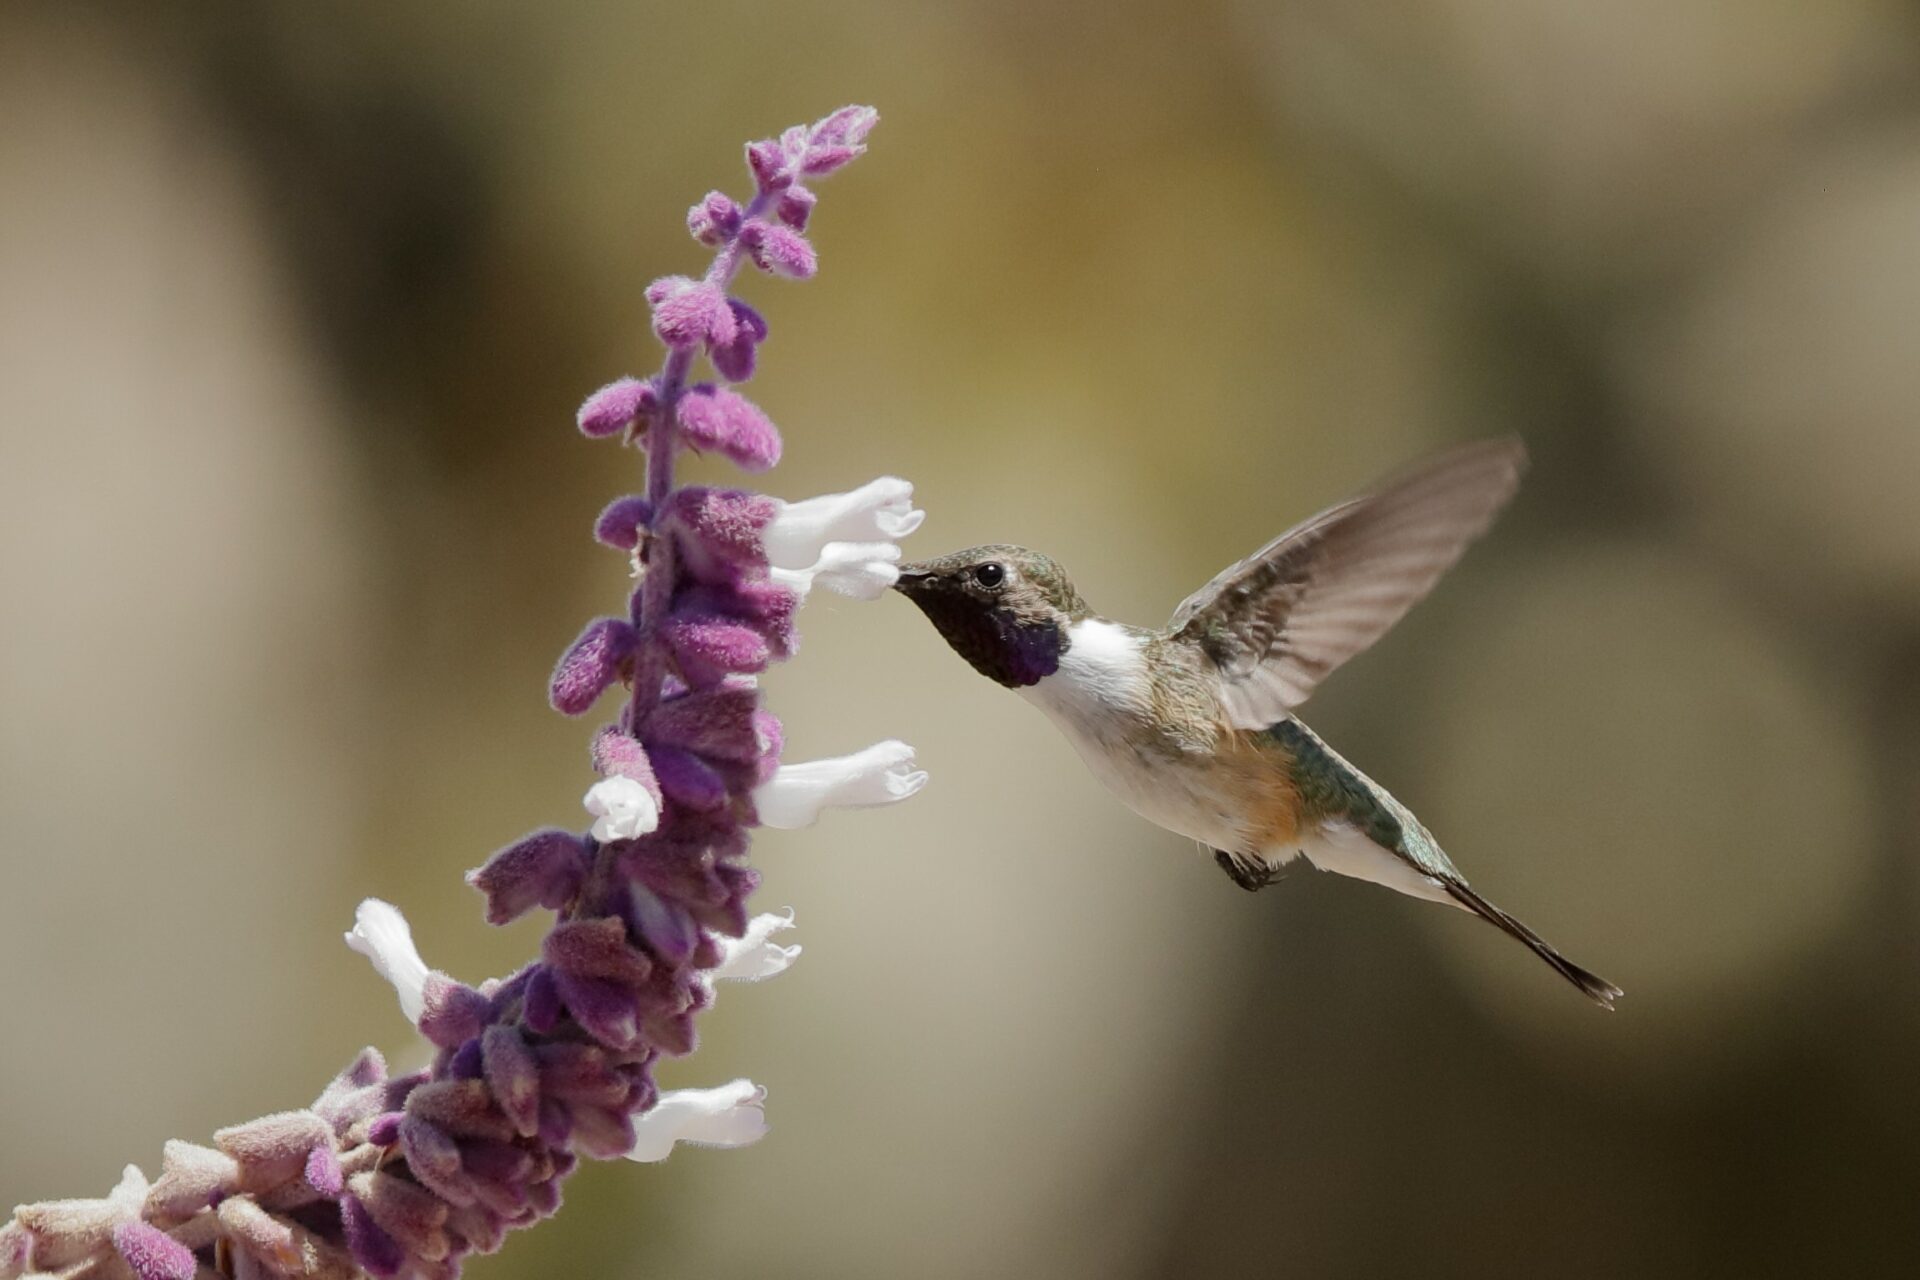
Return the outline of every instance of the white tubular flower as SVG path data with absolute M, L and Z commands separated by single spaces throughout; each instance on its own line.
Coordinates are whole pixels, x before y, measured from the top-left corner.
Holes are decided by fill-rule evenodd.
M 912 507 L 913 486 L 902 478 L 881 477 L 849 493 L 831 494 L 793 503 L 775 501 L 776 513 L 761 537 L 770 564 L 777 569 L 804 570 L 820 559 L 827 544 L 835 542 L 866 543 L 895 541 L 912 533 L 922 523 L 925 513 Z
M 774 776 L 753 791 L 753 800 L 762 825 L 779 829 L 798 829 L 812 825 L 827 807 L 856 808 L 891 804 L 911 797 L 925 785 L 929 775 L 913 768 L 914 750 L 908 744 L 889 740 L 852 755 L 779 767 Z
M 727 1148 L 747 1146 L 764 1136 L 767 1130 L 764 1111 L 765 1091 L 744 1078 L 716 1088 L 673 1090 L 662 1093 L 653 1108 L 634 1119 L 636 1142 L 625 1158 L 638 1162 L 655 1162 L 666 1158 L 676 1142 Z
M 889 542 L 830 542 L 822 548 L 818 559 L 805 569 L 770 568 L 769 578 L 805 597 L 816 583 L 840 594 L 863 600 L 877 599 L 898 581 L 901 552 L 896 544 Z
M 353 950 L 369 958 L 376 971 L 396 988 L 403 1015 L 411 1022 L 417 1024 L 425 1008 L 424 988 L 429 971 L 415 946 L 408 924 L 398 909 L 385 901 L 369 898 L 357 907 L 354 929 L 344 935 L 347 945 Z
M 794 927 L 794 917 L 790 907 L 785 914 L 768 913 L 753 917 L 741 939 L 720 938 L 722 954 L 721 962 L 706 975 L 709 980 L 759 981 L 786 971 L 798 957 L 802 949 L 799 945 L 782 946 L 771 941 L 772 934 Z
M 660 816 L 658 800 L 642 783 L 630 777 L 616 775 L 597 782 L 584 794 L 583 803 L 588 813 L 596 817 L 591 830 L 594 838 L 602 842 L 639 837 L 656 829 Z

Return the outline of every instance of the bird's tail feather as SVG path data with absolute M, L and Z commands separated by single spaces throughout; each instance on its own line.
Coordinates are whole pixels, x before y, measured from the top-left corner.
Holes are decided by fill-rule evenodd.
M 1446 882 L 1445 889 L 1461 905 L 1523 943 L 1588 997 L 1603 1007 L 1612 1010 L 1614 1000 L 1624 994 L 1619 988 L 1571 962 L 1519 920 L 1491 903 L 1463 883 Z

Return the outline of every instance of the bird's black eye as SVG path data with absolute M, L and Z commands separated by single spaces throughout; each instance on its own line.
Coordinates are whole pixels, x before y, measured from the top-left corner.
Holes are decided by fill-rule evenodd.
M 1004 580 L 1005 574 L 1004 566 L 996 562 L 989 562 L 976 566 L 973 570 L 973 578 L 980 585 L 989 589 L 998 588 Z

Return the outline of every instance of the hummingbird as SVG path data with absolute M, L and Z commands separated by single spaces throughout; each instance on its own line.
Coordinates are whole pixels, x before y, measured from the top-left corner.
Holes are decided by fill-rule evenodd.
M 1476 892 L 1412 811 L 1323 742 L 1296 714 L 1327 675 L 1375 642 L 1427 593 L 1514 494 L 1526 462 L 1524 445 L 1509 438 L 1473 443 L 1436 455 L 1369 492 L 1334 505 L 1286 531 L 1188 596 L 1158 631 L 1118 623 L 1092 612 L 1061 565 L 1042 553 L 1004 543 L 980 546 L 901 567 L 897 586 L 973 669 L 1031 701 L 1062 731 L 1094 775 L 1142 818 L 1200 843 L 1240 889 L 1260 891 L 1296 861 L 1471 912 L 1521 942 L 1591 999 L 1610 1010 L 1621 990 L 1568 960 L 1526 925 Z

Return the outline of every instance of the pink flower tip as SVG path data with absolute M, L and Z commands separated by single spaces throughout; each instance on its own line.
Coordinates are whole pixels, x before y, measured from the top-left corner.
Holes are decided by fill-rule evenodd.
M 804 186 L 797 183 L 781 193 L 775 204 L 775 212 L 780 221 L 796 231 L 804 231 L 817 200 L 813 192 Z
M 709 345 L 709 356 L 717 372 L 728 381 L 742 382 L 751 378 L 755 369 L 758 344 L 766 338 L 768 330 L 764 320 L 757 311 L 738 299 L 728 299 L 736 324 L 736 335 L 729 343 Z
M 653 412 L 658 406 L 657 390 L 651 381 L 626 377 L 604 386 L 587 398 L 578 411 L 577 424 L 582 433 L 592 438 L 612 436 L 625 430 L 641 417 Z
M 487 921 L 496 925 L 506 924 L 538 906 L 557 910 L 570 900 L 583 880 L 587 856 L 583 841 L 574 833 L 546 827 L 495 853 L 484 866 L 467 873 L 467 883 L 487 897 Z
M 776 464 L 781 454 L 781 441 L 777 429 L 759 408 L 735 392 L 703 383 L 690 388 L 677 405 L 677 417 L 684 441 L 694 450 L 718 452 L 751 473 L 765 470 Z
M 675 349 L 690 349 L 703 343 L 722 344 L 734 340 L 736 321 L 724 293 L 717 285 L 680 276 L 669 276 L 655 281 L 646 291 L 646 297 L 653 309 L 653 329 L 662 342 Z
M 746 224 L 742 231 L 742 240 L 755 264 L 764 270 L 790 278 L 803 279 L 811 277 L 817 271 L 817 260 L 812 246 L 804 236 L 790 227 L 755 219 Z
M 561 659 L 550 681 L 550 701 L 556 710 L 570 716 L 584 713 L 607 688 L 624 677 L 637 641 L 636 633 L 629 622 L 613 618 L 600 618 L 589 624 Z
M 112 1235 L 114 1249 L 139 1280 L 192 1280 L 196 1273 L 196 1260 L 192 1251 L 168 1234 L 144 1222 L 135 1220 L 123 1222 L 114 1228 Z
M 810 140 L 815 146 L 840 145 L 863 149 L 865 139 L 879 120 L 879 114 L 874 107 L 862 105 L 848 105 L 829 114 L 814 125 L 810 132 Z
M 763 140 L 746 145 L 746 157 L 748 166 L 762 192 L 778 190 L 792 180 L 792 175 L 788 172 L 784 153 L 777 142 L 770 140 Z
M 639 495 L 628 495 L 616 499 L 605 508 L 596 520 L 594 533 L 596 540 L 610 547 L 631 552 L 637 548 L 642 531 L 650 527 L 653 516 L 652 505 Z
M 742 217 L 740 207 L 722 192 L 713 191 L 689 209 L 687 220 L 689 232 L 697 242 L 710 246 L 719 246 L 738 232 Z

